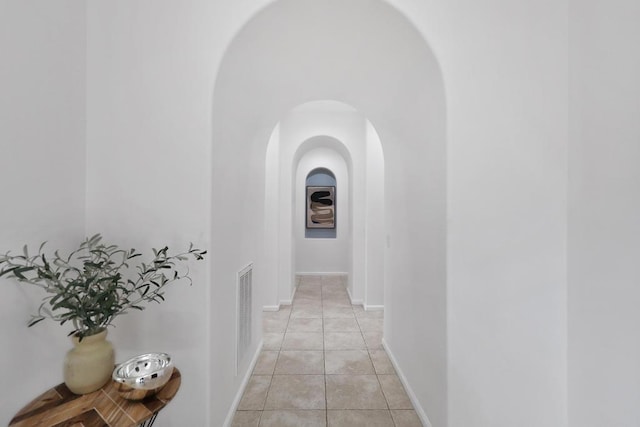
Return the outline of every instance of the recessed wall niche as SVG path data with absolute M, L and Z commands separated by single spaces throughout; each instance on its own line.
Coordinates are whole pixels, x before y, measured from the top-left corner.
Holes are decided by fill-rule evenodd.
M 328 168 L 316 168 L 309 172 L 305 181 L 305 200 L 303 208 L 305 213 L 305 238 L 336 238 L 338 225 L 336 221 L 336 215 L 337 211 L 336 200 L 337 188 L 335 175 Z

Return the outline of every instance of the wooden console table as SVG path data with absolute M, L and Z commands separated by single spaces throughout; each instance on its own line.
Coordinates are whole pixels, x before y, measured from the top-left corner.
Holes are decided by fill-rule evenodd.
M 143 426 L 147 427 L 152 425 L 159 411 L 171 401 L 180 387 L 181 377 L 179 370 L 174 367 L 174 371 L 168 383 L 155 395 L 140 401 L 132 401 L 121 398 L 110 381 L 98 391 L 85 395 L 75 395 L 63 383 L 47 391 L 35 399 L 16 414 L 10 423 L 9 427 L 107 427 L 124 427 Z

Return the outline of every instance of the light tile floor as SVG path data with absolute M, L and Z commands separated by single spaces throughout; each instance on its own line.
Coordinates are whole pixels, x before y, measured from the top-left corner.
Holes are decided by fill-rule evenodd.
M 342 276 L 301 276 L 292 306 L 283 308 L 277 312 L 265 312 L 263 318 L 264 344 L 233 421 L 232 427 L 423 427 L 385 351 L 381 346 L 383 315 L 381 311 L 365 312 L 361 306 L 351 306 Z

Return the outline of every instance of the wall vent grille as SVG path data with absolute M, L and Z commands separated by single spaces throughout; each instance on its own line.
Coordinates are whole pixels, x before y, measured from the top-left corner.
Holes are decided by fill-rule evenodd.
M 236 376 L 239 372 L 239 368 L 244 360 L 247 353 L 250 347 L 252 339 L 252 273 L 253 265 L 250 264 L 238 273 L 237 287 L 236 291 L 237 299 L 237 306 L 236 341 Z

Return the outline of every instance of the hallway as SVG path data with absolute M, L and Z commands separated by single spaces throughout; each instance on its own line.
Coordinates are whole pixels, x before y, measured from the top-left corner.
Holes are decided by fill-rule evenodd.
M 418 427 L 422 426 L 402 385 L 381 343 L 383 322 L 382 311 L 364 311 L 362 306 L 351 306 L 345 286 L 345 278 L 341 276 L 300 276 L 292 306 L 284 307 L 279 312 L 265 312 L 263 317 L 264 345 L 235 416 L 232 427 L 361 427 Z

